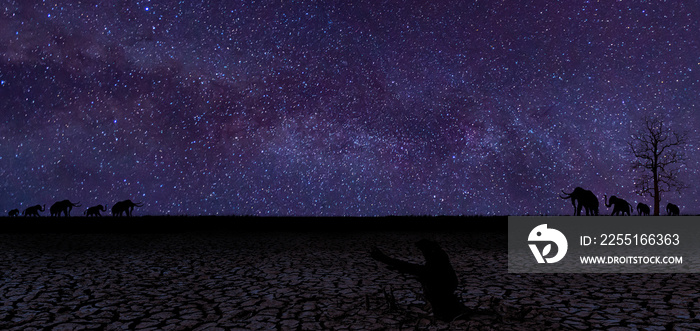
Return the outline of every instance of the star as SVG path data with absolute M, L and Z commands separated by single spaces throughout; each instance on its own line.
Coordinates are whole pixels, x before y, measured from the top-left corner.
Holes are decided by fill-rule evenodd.
M 532 3 L 487 1 L 454 3 L 384 4 L 368 1 L 329 3 L 261 3 L 253 1 L 210 3 L 150 1 L 107 6 L 56 0 L 38 3 L 14 2 L 1 11 L 7 42 L 0 52 L 0 138 L 3 207 L 7 210 L 68 199 L 89 205 L 108 204 L 127 199 L 144 203 L 141 214 L 293 215 L 344 216 L 403 215 L 570 215 L 570 203 L 557 198 L 558 192 L 582 186 L 596 193 L 651 204 L 650 198 L 637 195 L 628 140 L 645 115 L 657 115 L 678 130 L 697 134 L 700 80 L 694 32 L 700 30 L 694 9 L 683 3 Z M 682 148 L 689 157 L 679 174 L 691 188 L 666 194 L 661 201 L 679 204 L 682 213 L 698 214 L 698 146 L 693 141 Z

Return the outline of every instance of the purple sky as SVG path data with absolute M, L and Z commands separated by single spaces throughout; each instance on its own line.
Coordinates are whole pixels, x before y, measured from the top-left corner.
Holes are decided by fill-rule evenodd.
M 688 163 L 683 175 L 691 189 L 661 197 L 662 206 L 671 201 L 681 206 L 681 213 L 699 214 L 697 181 L 700 157 L 696 128 L 700 125 L 700 5 L 693 1 L 620 1 L 599 3 L 590 1 L 361 1 L 210 1 L 210 5 L 195 1 L 108 1 L 75 3 L 71 1 L 5 1 L 0 10 L 0 209 L 6 210 L 68 199 L 90 206 L 128 199 L 147 204 L 134 214 L 371 215 L 476 215 L 571 214 L 571 203 L 557 198 L 558 191 L 583 185 L 602 198 L 604 193 L 652 205 L 651 198 L 635 196 L 627 142 L 643 114 L 656 114 L 677 130 L 689 130 Z

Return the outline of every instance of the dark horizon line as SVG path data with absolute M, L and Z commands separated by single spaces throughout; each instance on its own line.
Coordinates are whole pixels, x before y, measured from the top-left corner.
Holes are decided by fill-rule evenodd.
M 234 214 L 222 215 L 206 215 L 172 214 L 148 215 L 122 216 L 106 215 L 97 217 L 81 215 L 61 216 L 39 215 L 41 216 L 16 216 L 0 215 L 1 218 L 18 219 L 57 218 L 55 219 L 78 218 L 93 219 L 108 218 L 121 219 L 138 218 L 161 217 L 210 217 L 214 218 L 218 217 L 251 218 L 344 218 L 489 218 L 514 217 L 561 217 L 578 216 L 566 214 L 546 215 L 542 214 L 534 215 L 527 214 L 521 215 L 430 215 L 374 215 L 356 216 L 334 215 L 241 215 Z M 682 214 L 678 216 L 700 216 L 700 214 Z M 591 217 L 609 217 L 614 215 L 596 215 Z M 657 216 L 669 216 L 671 215 L 661 214 Z M 639 216 L 641 215 L 629 215 L 630 217 Z

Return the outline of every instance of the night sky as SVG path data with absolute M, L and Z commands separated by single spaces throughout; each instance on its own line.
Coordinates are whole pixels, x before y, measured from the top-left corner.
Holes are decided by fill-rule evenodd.
M 134 215 L 455 215 L 572 214 L 571 202 L 557 198 L 558 192 L 580 186 L 593 190 L 602 202 L 604 193 L 652 205 L 652 198 L 635 195 L 628 140 L 644 115 L 656 114 L 675 129 L 689 131 L 688 162 L 682 176 L 692 188 L 663 196 L 660 203 L 676 202 L 684 213 L 700 213 L 697 188 L 700 150 L 696 129 L 700 124 L 700 5 L 695 1 L 550 1 L 362 1 L 99 1 L 17 1 L 2 1 L 0 17 L 0 209 L 7 210 L 69 199 L 87 206 L 127 199 L 147 204 Z M 603 215 L 613 210 L 601 207 Z

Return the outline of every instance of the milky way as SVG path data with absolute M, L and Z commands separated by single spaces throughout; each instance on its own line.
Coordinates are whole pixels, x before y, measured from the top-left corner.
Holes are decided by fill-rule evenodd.
M 505 215 L 570 214 L 574 208 L 556 194 L 580 185 L 592 190 L 602 199 L 604 193 L 652 205 L 652 199 L 635 195 L 628 140 L 644 115 L 658 115 L 675 129 L 689 131 L 688 161 L 682 177 L 692 188 L 661 197 L 680 205 L 683 213 L 699 213 L 697 181 L 700 162 L 696 128 L 700 123 L 700 5 L 693 1 L 567 1 L 563 4 L 551 1 L 408 1 L 404 2 L 186 1 L 107 1 L 78 3 L 73 1 L 6 1 L 0 10 L 0 207 L 6 210 L 68 199 L 92 206 L 127 199 L 147 204 L 135 214 L 242 215 Z

